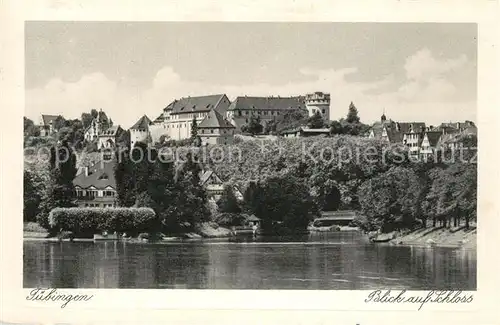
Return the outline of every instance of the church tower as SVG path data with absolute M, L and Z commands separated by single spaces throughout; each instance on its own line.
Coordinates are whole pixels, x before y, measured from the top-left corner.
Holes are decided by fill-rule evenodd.
M 320 92 L 316 92 L 311 94 L 307 94 L 305 100 L 306 107 L 310 118 L 318 112 L 322 115 L 324 119 L 329 120 L 330 118 L 330 94 Z

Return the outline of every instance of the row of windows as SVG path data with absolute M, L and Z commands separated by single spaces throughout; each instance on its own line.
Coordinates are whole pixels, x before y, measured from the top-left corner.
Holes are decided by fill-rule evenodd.
M 276 116 L 280 115 L 280 111 L 266 111 L 256 110 L 258 116 L 259 115 L 267 115 Z M 237 116 L 249 115 L 253 114 L 254 111 L 249 111 L 247 110 L 243 111 L 237 110 L 236 113 Z M 251 112 L 250 114 L 248 113 Z
M 172 125 L 172 128 L 187 128 L 188 126 L 188 124 L 186 123 L 182 124 L 182 123 L 180 124 L 176 124 Z M 208 132 L 208 130 L 206 130 L 207 132 L 205 132 L 205 130 L 206 129 L 201 129 L 201 133 L 210 133 L 212 134 L 214 133 L 214 129 L 210 129 L 210 132 Z M 224 134 L 228 133 L 227 132 L 227 130 L 223 129 L 222 132 Z M 170 128 L 170 126 L 168 125 L 164 125 L 164 128 Z
M 101 197 L 99 196 L 106 197 L 114 197 L 116 196 L 116 192 L 115 191 L 107 190 L 101 191 L 102 193 L 102 195 L 98 195 L 100 194 L 100 191 L 96 190 L 85 190 L 87 191 L 80 190 L 76 190 L 76 196 L 79 197 L 84 197 L 82 196 L 91 197 Z
M 110 207 L 114 207 L 114 204 L 104 204 L 88 203 L 90 204 L 85 204 L 84 207 L 104 207 L 102 208 Z
M 321 111 L 319 109 L 317 110 L 313 108 L 312 111 L 313 114 L 316 114 L 314 113 Z M 322 109 L 321 112 L 322 114 L 326 114 L 326 110 L 324 109 Z
M 195 117 L 198 118 L 206 117 L 207 113 L 191 113 L 189 114 L 176 114 L 164 117 L 166 118 L 164 119 L 170 119 L 171 116 L 172 120 L 181 119 L 191 119 Z

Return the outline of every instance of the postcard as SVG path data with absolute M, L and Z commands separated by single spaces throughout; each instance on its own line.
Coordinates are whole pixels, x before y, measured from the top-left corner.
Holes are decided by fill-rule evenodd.
M 1 62 L 4 123 L 2 138 L 2 321 L 9 323 L 191 323 L 452 324 L 493 324 L 496 279 L 495 254 L 498 220 L 496 156 L 498 119 L 498 29 L 492 1 L 434 3 L 430 1 L 330 2 L 193 1 L 185 4 L 170 3 L 50 1 L 33 5 L 8 1 L 2 26 L 5 51 Z

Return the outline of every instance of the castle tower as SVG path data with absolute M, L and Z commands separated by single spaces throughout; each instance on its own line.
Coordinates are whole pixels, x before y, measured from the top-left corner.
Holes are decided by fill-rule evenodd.
M 310 118 L 318 112 L 327 120 L 331 119 L 330 118 L 330 94 L 321 92 L 316 92 L 311 94 L 307 94 L 305 100 L 306 107 L 308 111 Z
M 144 114 L 130 129 L 131 150 L 137 142 L 144 142 L 148 144 L 151 140 L 150 126 L 154 123 Z

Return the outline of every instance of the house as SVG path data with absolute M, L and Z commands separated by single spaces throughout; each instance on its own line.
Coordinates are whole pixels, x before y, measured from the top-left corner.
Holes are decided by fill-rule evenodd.
M 212 200 L 217 201 L 221 198 L 224 188 L 224 183 L 218 175 L 212 170 L 205 170 L 200 173 L 200 184 L 205 188 L 207 195 L 208 199 Z M 235 185 L 233 188 L 235 196 L 239 201 L 243 200 L 243 195 L 239 189 Z
M 130 133 L 131 148 L 133 148 L 137 142 L 143 142 L 147 144 L 151 144 L 152 140 L 151 139 L 151 132 L 150 128 L 153 123 L 145 114 L 129 129 Z
M 99 135 L 105 131 L 108 127 L 108 119 L 105 113 L 100 109 L 95 118 L 93 118 L 90 124 L 86 129 L 84 132 L 84 139 L 89 142 L 92 142 L 98 140 Z
M 281 133 L 282 136 L 286 138 L 315 136 L 323 135 L 325 136 L 330 134 L 330 129 L 326 128 L 317 129 L 313 129 L 303 126 L 297 128 L 283 131 Z
M 212 108 L 207 115 L 201 122 L 198 126 L 198 134 L 203 145 L 212 144 L 227 145 L 233 143 L 235 126 L 229 122 L 216 110 Z
M 90 167 L 83 167 L 82 169 L 72 182 L 75 188 L 75 198 L 79 207 L 117 207 L 116 181 L 114 175 L 115 161 L 101 161 Z
M 436 131 L 430 131 L 424 133 L 419 149 L 419 154 L 422 159 L 429 159 L 433 157 L 438 150 L 439 148 L 439 142 L 442 135 L 442 132 Z
M 101 132 L 98 136 L 98 150 L 115 148 L 118 139 L 124 131 L 119 125 L 115 126 L 112 126 L 107 129 L 106 130 Z
M 252 215 L 246 217 L 244 222 L 245 226 L 248 226 L 253 227 L 254 225 L 256 226 L 260 226 L 261 222 L 261 219 L 252 214 Z
M 286 97 L 263 97 L 241 96 L 235 99 L 228 108 L 227 115 L 228 119 L 239 131 L 244 124 L 248 123 L 251 116 L 259 116 L 262 124 L 263 125 L 273 120 L 281 118 L 288 112 L 296 110 L 302 110 L 307 112 L 306 103 L 306 99 L 304 96 Z M 329 111 L 329 96 L 328 99 L 323 99 L 319 106 L 323 107 L 325 111 L 325 115 L 330 112 L 326 112 L 326 106 Z M 313 98 L 311 97 L 310 103 L 313 104 Z M 313 109 L 311 105 L 311 111 Z
M 39 121 L 40 136 L 48 136 L 58 131 L 55 127 L 55 123 L 56 119 L 60 116 L 56 115 L 50 115 L 42 114 Z
M 367 133 L 367 137 L 373 139 L 379 139 L 390 143 L 397 140 L 396 138 L 399 138 L 398 132 L 396 129 L 396 122 L 392 121 L 391 119 L 387 119 L 385 113 L 381 117 L 380 121 L 375 122 Z
M 151 126 L 154 136 L 157 137 L 164 135 L 171 139 L 176 140 L 186 139 L 191 137 L 191 127 L 194 118 L 198 125 L 206 118 L 212 109 L 224 117 L 231 102 L 225 94 L 213 95 L 181 98 L 172 102 L 164 108 L 163 113 L 155 119 Z
M 96 118 L 94 118 L 91 122 L 91 124 L 87 128 L 84 133 L 84 139 L 89 142 L 96 141 L 101 131 L 101 125 L 100 121 Z

